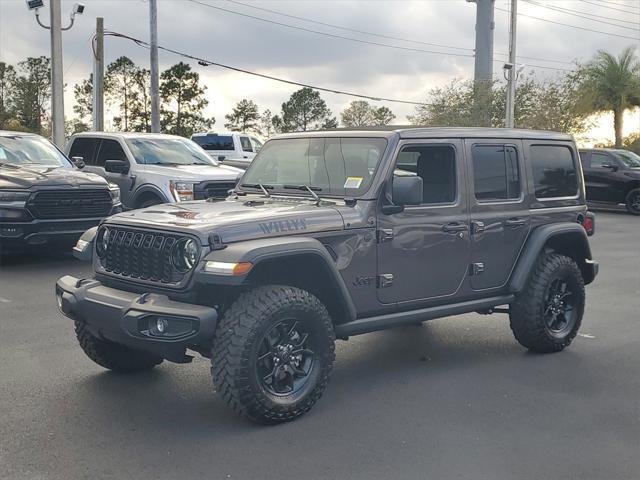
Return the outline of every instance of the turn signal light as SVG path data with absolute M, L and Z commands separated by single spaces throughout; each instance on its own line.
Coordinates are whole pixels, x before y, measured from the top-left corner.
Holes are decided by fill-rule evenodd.
M 222 275 L 241 275 L 245 274 L 250 271 L 253 266 L 251 262 L 246 262 L 234 263 L 211 261 L 205 262 L 204 270 L 209 273 L 221 274 Z

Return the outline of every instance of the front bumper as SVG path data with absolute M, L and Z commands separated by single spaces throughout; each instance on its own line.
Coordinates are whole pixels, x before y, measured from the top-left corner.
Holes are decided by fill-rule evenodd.
M 25 222 L 0 222 L 0 245 L 3 249 L 10 250 L 28 248 L 48 244 L 74 244 L 85 231 L 96 226 L 102 221 L 103 217 L 91 218 L 56 220 L 44 220 L 38 219 Z M 119 206 L 113 208 L 111 214 L 120 213 L 123 209 Z
M 173 301 L 164 295 L 147 293 L 139 294 L 107 287 L 92 279 L 79 279 L 65 275 L 56 282 L 56 295 L 59 308 L 64 315 L 74 320 L 84 322 L 94 336 L 133 348 L 156 354 L 171 361 L 182 363 L 191 360 L 185 353 L 187 347 L 199 351 L 207 350 L 212 341 L 218 317 L 216 309 L 209 307 Z M 158 321 L 164 322 L 166 327 L 162 333 L 156 327 Z

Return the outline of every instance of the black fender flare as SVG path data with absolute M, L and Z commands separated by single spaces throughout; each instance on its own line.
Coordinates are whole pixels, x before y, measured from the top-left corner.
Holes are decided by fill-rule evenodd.
M 509 282 L 509 290 L 514 293 L 518 293 L 523 290 L 528 278 L 539 256 L 547 246 L 556 242 L 561 242 L 566 253 L 575 258 L 583 274 L 585 284 L 592 283 L 597 273 L 597 263 L 593 262 L 587 234 L 581 224 L 565 222 L 540 226 L 534 229 L 527 239 L 525 246 L 519 257 Z
M 161 189 L 156 186 L 152 184 L 145 184 L 138 187 L 135 191 L 130 202 L 132 208 L 137 204 L 142 195 L 149 193 L 153 194 L 160 198 L 164 203 L 170 202 L 174 201 L 167 198 L 167 196 L 163 193 Z
M 195 281 L 203 283 L 229 285 L 241 285 L 246 284 L 247 279 L 251 273 L 261 262 L 298 255 L 312 255 L 317 257 L 326 269 L 326 273 L 331 277 L 339 293 L 338 299 L 346 316 L 346 321 L 356 319 L 356 309 L 348 289 L 336 266 L 335 262 L 325 247 L 316 238 L 297 236 L 292 237 L 278 237 L 244 241 L 227 245 L 224 249 L 212 251 L 203 258 L 202 265 L 197 271 Z M 237 276 L 214 274 L 205 271 L 204 267 L 207 261 L 213 261 L 233 263 L 249 262 L 253 264 L 252 270 L 246 274 Z

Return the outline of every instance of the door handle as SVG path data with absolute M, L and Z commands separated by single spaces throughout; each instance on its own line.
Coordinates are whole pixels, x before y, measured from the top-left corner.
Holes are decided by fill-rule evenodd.
M 504 224 L 505 226 L 510 228 L 514 228 L 522 226 L 526 224 L 526 219 L 518 218 L 513 218 L 505 221 Z
M 450 223 L 442 226 L 442 230 L 446 233 L 456 233 L 466 231 L 468 228 L 466 224 L 462 223 Z

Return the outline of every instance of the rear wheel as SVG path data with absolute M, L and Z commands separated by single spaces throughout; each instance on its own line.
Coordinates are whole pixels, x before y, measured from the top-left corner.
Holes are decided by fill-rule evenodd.
M 629 213 L 636 215 L 640 215 L 640 189 L 635 189 L 630 192 L 627 196 L 626 203 L 626 207 Z
M 212 375 L 214 384 L 228 405 L 245 417 L 261 423 L 278 423 L 292 420 L 309 411 L 322 394 L 327 385 L 335 356 L 334 349 L 335 338 L 331 321 L 326 308 L 315 296 L 301 289 L 285 286 L 263 286 L 240 295 L 225 313 L 218 327 L 212 354 Z
M 150 370 L 163 361 L 162 358 L 152 354 L 132 349 L 122 345 L 97 338 L 89 332 L 85 323 L 79 321 L 75 321 L 75 329 L 77 338 L 82 349 L 89 358 L 99 365 L 107 369 L 121 373 L 130 373 Z
M 572 258 L 552 253 L 541 256 L 524 289 L 510 307 L 510 325 L 515 337 L 520 344 L 533 351 L 544 353 L 560 351 L 569 345 L 576 335 L 581 323 L 584 310 L 585 296 L 584 283 L 580 269 Z

